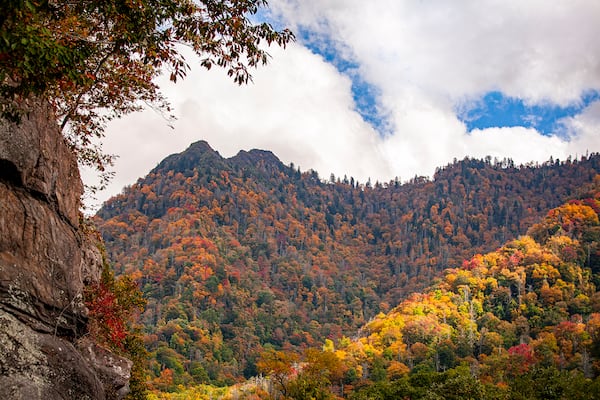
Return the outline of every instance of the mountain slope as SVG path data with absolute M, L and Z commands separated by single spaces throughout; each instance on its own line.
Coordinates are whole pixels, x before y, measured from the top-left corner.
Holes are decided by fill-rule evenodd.
M 515 167 L 509 160 L 495 162 L 465 159 L 437 171 L 433 181 L 416 177 L 408 183 L 360 184 L 348 178 L 322 181 L 314 171 L 302 173 L 292 166 L 285 166 L 270 152 L 253 150 L 225 160 L 204 142 L 198 142 L 182 153 L 168 157 L 145 177 L 105 204 L 96 217 L 117 272 L 132 274 L 141 284 L 149 303 L 143 319 L 149 333 L 147 346 L 155 353 L 154 372 L 158 377 L 167 366 L 174 374 L 175 383 L 188 381 L 225 383 L 255 373 L 255 355 L 266 345 L 288 348 L 309 346 L 353 331 L 371 318 L 399 303 L 408 293 L 426 287 L 444 267 L 461 265 L 466 258 L 498 248 L 503 242 L 526 232 L 527 228 L 550 209 L 569 199 L 582 184 L 592 181 L 600 169 L 600 157 L 596 155 L 565 163 L 553 162 L 538 166 Z
M 594 191 L 580 200 L 574 200 L 550 211 L 546 217 L 528 231 L 528 235 L 508 242 L 497 250 L 465 261 L 461 268 L 448 269 L 441 280 L 423 293 L 415 293 L 386 315 L 381 314 L 363 327 L 355 340 L 340 340 L 336 353 L 349 371 L 350 383 L 361 388 L 350 398 L 421 398 L 423 388 L 444 397 L 455 398 L 458 389 L 451 384 L 458 376 L 466 386 L 459 398 L 544 398 L 558 394 L 562 398 L 596 398 L 597 392 L 588 392 L 593 377 L 596 390 L 600 387 L 600 294 L 597 289 L 600 281 L 600 185 Z M 420 387 L 425 376 L 437 383 L 428 387 Z M 484 390 L 493 390 L 503 395 L 481 395 Z M 460 365 L 468 367 L 465 374 Z M 439 376 L 434 373 L 450 371 Z

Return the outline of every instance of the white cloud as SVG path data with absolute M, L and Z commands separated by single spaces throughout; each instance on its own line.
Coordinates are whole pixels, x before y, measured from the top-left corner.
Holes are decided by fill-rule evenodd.
M 183 107 L 175 107 L 182 110 L 181 121 L 176 126 L 177 130 L 205 139 L 225 156 L 232 156 L 242 149 L 259 148 L 271 150 L 287 163 L 292 162 L 306 169 L 311 168 L 341 174 L 350 163 L 357 176 L 365 177 L 374 168 L 379 173 L 385 173 L 385 167 L 376 163 L 378 136 L 355 112 L 350 90 L 350 81 L 322 59 L 299 45 L 291 45 L 286 50 L 272 49 L 273 60 L 268 67 L 257 70 L 254 74 L 254 83 L 247 86 L 237 87 L 219 71 L 209 74 L 201 70 L 189 77 L 194 86 L 186 85 L 182 93 L 178 87 L 173 87 L 169 92 L 172 98 L 186 98 L 188 103 Z M 359 157 L 362 152 L 369 155 L 365 158 Z
M 483 158 L 488 155 L 499 159 L 510 158 L 517 164 L 525 164 L 531 161 L 543 162 L 548 160 L 552 156 L 555 158 L 565 159 L 565 153 L 567 149 L 567 143 L 555 136 L 546 136 L 540 135 L 536 130 L 520 127 L 504 127 L 502 128 L 491 128 L 483 130 L 474 130 L 464 139 L 465 147 L 471 151 L 470 155 L 477 158 Z
M 563 122 L 568 132 L 572 135 L 571 139 L 568 143 L 568 154 L 577 155 L 581 156 L 593 152 L 600 152 L 600 101 L 596 101 L 588 106 L 582 113 L 574 117 L 566 118 Z
M 543 0 L 476 0 L 456 2 L 441 0 L 420 1 L 372 0 L 275 0 L 270 2 L 275 13 L 280 14 L 291 23 L 305 26 L 341 40 L 352 49 L 368 78 L 383 88 L 395 92 L 411 84 L 432 96 L 450 96 L 454 99 L 494 89 L 501 88 L 511 95 L 536 101 L 547 99 L 563 103 L 577 99 L 583 89 L 600 86 L 600 55 L 597 38 L 600 33 L 600 3 L 594 0 L 559 0 L 550 2 Z
M 405 0 L 270 0 L 272 11 L 292 27 L 302 26 L 323 35 L 357 63 L 362 77 L 381 91 L 381 106 L 388 110 L 393 134 L 383 138 L 354 111 L 350 79 L 297 43 L 284 51 L 273 47 L 271 64 L 255 71 L 253 85 L 238 87 L 221 71 L 194 70 L 187 79 L 175 85 L 163 81 L 160 86 L 171 99 L 179 118 L 173 131 L 155 113 L 146 112 L 130 116 L 111 125 L 106 140 L 106 151 L 121 155 L 116 166 L 117 177 L 103 199 L 146 173 L 168 154 L 184 150 L 192 141 L 205 139 L 224 156 L 232 156 L 242 149 L 260 148 L 273 151 L 285 163 L 293 162 L 304 169 L 316 169 L 324 179 L 332 172 L 339 176 L 346 174 L 364 181 L 368 178 L 385 181 L 396 176 L 407 179 L 415 175 L 432 175 L 436 167 L 465 156 L 511 158 L 517 162 L 539 161 L 600 150 L 600 105 L 594 103 L 581 115 L 564 121 L 571 135 L 569 141 L 541 135 L 534 130 L 521 128 L 498 128 L 468 133 L 456 116 L 457 107 L 491 90 L 498 90 L 531 103 L 549 102 L 563 105 L 578 101 L 582 91 L 600 87 L 600 2 L 593 0 L 467 0 L 458 2 Z
M 270 49 L 273 58 L 270 65 L 254 71 L 254 82 L 246 86 L 237 86 L 220 70 L 194 70 L 183 82 L 173 85 L 165 81 L 160 83 L 164 92 L 171 100 L 178 117 L 171 130 L 160 116 L 150 110 L 128 116 L 112 124 L 108 130 L 104 148 L 108 152 L 119 156 L 115 166 L 117 175 L 107 190 L 96 196 L 102 201 L 145 174 L 167 155 L 182 151 L 193 141 L 205 140 L 224 157 L 231 157 L 241 149 L 259 148 L 273 151 L 285 164 L 293 163 L 304 170 L 315 169 L 326 179 L 331 172 L 337 176 L 350 175 L 364 182 L 370 177 L 393 176 L 386 159 L 380 156 L 381 138 L 354 110 L 349 78 L 340 75 L 335 68 L 300 45 L 293 44 L 284 51 L 277 48 Z
M 384 142 L 384 151 L 398 175 L 431 174 L 436 166 L 443 165 L 454 157 L 493 155 L 513 158 L 516 162 L 545 161 L 552 155 L 565 157 L 568 151 L 588 146 L 590 151 L 598 150 L 598 120 L 586 120 L 587 133 L 577 131 L 571 142 L 541 135 L 534 130 L 519 128 L 490 129 L 468 133 L 455 114 L 457 108 L 491 90 L 500 90 L 507 95 L 521 98 L 528 103 L 550 103 L 564 105 L 579 101 L 582 91 L 600 87 L 600 45 L 597 39 L 600 35 L 600 2 L 562 0 L 556 1 L 484 0 L 453 2 L 444 1 L 346 0 L 276 0 L 271 2 L 273 12 L 295 25 L 341 40 L 345 50 L 351 49 L 365 79 L 380 88 L 382 105 L 390 111 L 395 134 Z

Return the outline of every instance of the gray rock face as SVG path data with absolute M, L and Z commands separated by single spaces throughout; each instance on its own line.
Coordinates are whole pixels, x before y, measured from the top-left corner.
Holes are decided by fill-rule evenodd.
M 71 342 L 65 340 L 51 334 L 37 332 L 8 313 L 0 310 L 0 367 L 1 371 L 0 382 L 0 397 L 9 399 L 106 399 L 106 394 L 102 384 L 88 363 Z
M 131 362 L 93 343 L 92 338 L 82 339 L 87 321 L 87 310 L 83 302 L 83 292 L 86 284 L 98 282 L 102 267 L 101 256 L 96 246 L 80 229 L 80 199 L 83 189 L 75 157 L 66 144 L 48 107 L 41 102 L 29 105 L 33 111 L 17 126 L 0 120 L 0 399 L 120 399 L 127 393 Z

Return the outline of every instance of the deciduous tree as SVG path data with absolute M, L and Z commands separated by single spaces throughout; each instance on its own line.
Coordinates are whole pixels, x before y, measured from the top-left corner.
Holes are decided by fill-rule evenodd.
M 236 83 L 246 83 L 252 78 L 248 69 L 267 62 L 268 56 L 263 43 L 284 46 L 294 37 L 289 30 L 276 31 L 269 23 L 256 23 L 250 18 L 267 5 L 267 0 L 109 0 L 102 1 L 80 0 L 0 0 L 0 109 L 2 117 L 18 120 L 28 98 L 33 95 L 45 98 L 52 103 L 64 133 L 84 164 L 93 165 L 102 171 L 110 159 L 94 146 L 93 138 L 102 136 L 107 122 L 128 113 L 140 110 L 145 103 L 166 113 L 170 113 L 170 107 L 153 80 L 159 74 L 168 73 L 172 82 L 184 77 L 189 68 L 181 50 L 188 46 L 200 57 L 202 66 L 209 69 L 213 66 L 223 67 Z

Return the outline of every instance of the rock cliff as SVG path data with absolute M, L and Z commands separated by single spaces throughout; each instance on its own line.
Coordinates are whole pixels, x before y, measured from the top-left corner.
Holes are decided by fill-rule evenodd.
M 120 399 L 127 393 L 131 361 L 115 355 L 95 344 L 92 338 L 86 336 L 87 310 L 83 301 L 84 286 L 99 281 L 102 265 L 101 257 L 95 243 L 84 234 L 80 227 L 80 199 L 83 189 L 75 157 L 66 144 L 56 124 L 50 109 L 41 102 L 30 102 L 30 111 L 18 125 L 0 121 L 0 399 Z

